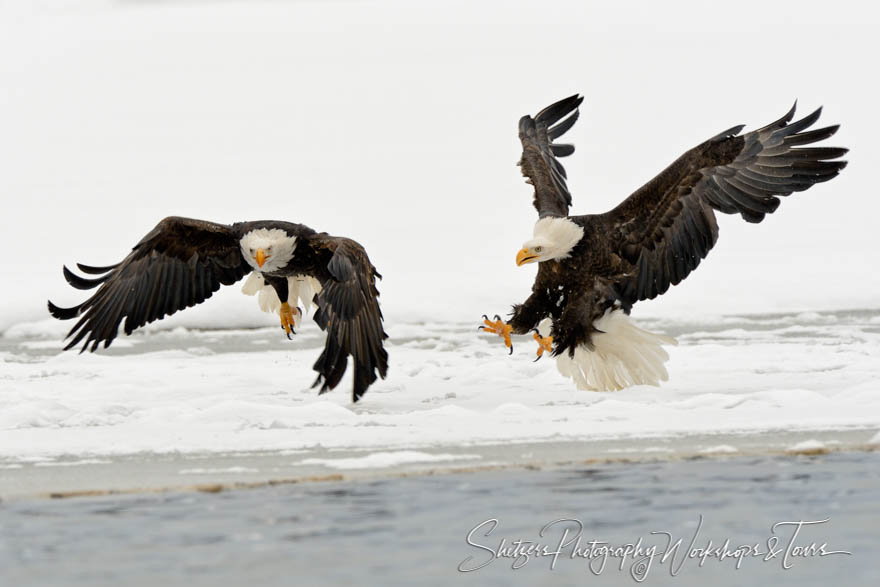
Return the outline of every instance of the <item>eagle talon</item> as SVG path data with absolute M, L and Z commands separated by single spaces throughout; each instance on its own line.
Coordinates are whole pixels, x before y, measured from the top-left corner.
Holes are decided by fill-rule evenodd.
M 503 321 L 496 313 L 494 321 L 488 319 L 487 315 L 483 315 L 484 324 L 479 327 L 480 330 L 498 335 L 504 339 L 505 346 L 509 348 L 509 355 L 513 353 L 511 337 L 511 334 L 513 327 L 503 322 Z
M 533 362 L 537 362 L 543 355 L 545 351 L 552 353 L 553 347 L 552 349 L 553 338 L 552 336 L 542 337 L 539 332 L 535 329 L 533 337 L 538 343 L 537 356 Z
M 293 308 L 286 302 L 281 305 L 279 313 L 282 328 L 285 332 L 288 339 L 291 339 L 291 334 L 296 334 L 294 329 L 295 323 L 295 318 L 297 315 L 301 315 L 299 308 Z

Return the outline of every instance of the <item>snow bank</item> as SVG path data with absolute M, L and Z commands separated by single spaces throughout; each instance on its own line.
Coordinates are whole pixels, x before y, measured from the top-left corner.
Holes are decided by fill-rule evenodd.
M 86 458 L 143 452 L 219 452 L 256 450 L 353 449 L 377 453 L 363 457 L 362 466 L 380 466 L 389 461 L 422 458 L 419 448 L 456 455 L 462 446 L 486 443 L 631 437 L 652 437 L 694 433 L 749 432 L 777 429 L 804 430 L 849 427 L 880 428 L 880 337 L 867 314 L 833 313 L 805 318 L 806 323 L 777 318 L 681 325 L 668 320 L 664 329 L 650 323 L 645 326 L 676 335 L 682 344 L 671 350 L 670 381 L 659 387 L 636 387 L 613 393 L 580 392 L 558 374 L 552 361 L 533 362 L 533 340 L 515 338 L 512 358 L 494 337 L 476 332 L 476 323 L 399 324 L 389 328 L 390 377 L 373 386 L 360 404 L 351 405 L 348 376 L 336 391 L 318 397 L 310 387 L 315 375 L 310 368 L 319 352 L 320 332 L 308 323 L 292 343 L 277 329 L 213 332 L 182 331 L 130 336 L 131 346 L 93 354 L 60 353 L 31 345 L 31 338 L 0 338 L 0 463 L 10 464 L 62 457 Z M 735 447 L 707 445 L 706 452 L 723 452 Z

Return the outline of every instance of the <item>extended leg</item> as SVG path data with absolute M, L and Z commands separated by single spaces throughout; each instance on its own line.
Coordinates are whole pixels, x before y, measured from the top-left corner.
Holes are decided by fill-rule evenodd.
M 513 327 L 508 324 L 504 323 L 500 316 L 496 315 L 494 321 L 489 320 L 487 316 L 483 314 L 484 324 L 479 327 L 479 329 L 488 332 L 499 335 L 503 338 L 505 344 L 509 349 L 509 354 L 512 354 L 513 350 L 512 347 L 511 334 Z
M 552 336 L 542 337 L 538 331 L 536 330 L 533 335 L 533 338 L 537 341 L 538 345 L 537 354 L 535 361 L 537 361 L 542 357 L 544 352 L 552 352 L 553 348 L 552 349 L 553 338 Z
M 282 327 L 285 331 L 289 340 L 291 334 L 296 334 L 294 330 L 297 315 L 301 317 L 301 312 L 298 308 L 292 307 L 285 301 L 281 306 L 279 313 Z
M 290 340 L 291 334 L 295 334 L 296 316 L 302 317 L 301 311 L 297 308 L 290 306 L 288 302 L 289 295 L 288 282 L 286 277 L 265 276 L 264 278 L 275 290 L 282 303 L 279 312 L 281 325 L 287 336 Z

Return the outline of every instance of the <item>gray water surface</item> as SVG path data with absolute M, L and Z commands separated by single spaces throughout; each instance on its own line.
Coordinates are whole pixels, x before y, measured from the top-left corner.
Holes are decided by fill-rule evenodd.
M 0 575 L 3 585 L 343 585 L 347 584 L 420 585 L 470 584 L 474 585 L 555 584 L 633 585 L 634 558 L 610 558 L 601 573 L 596 550 L 592 573 L 585 558 L 571 558 L 572 547 L 563 550 L 552 571 L 550 556 L 532 557 L 515 571 L 512 558 L 491 558 L 501 539 L 537 541 L 556 549 L 566 527 L 574 533 L 577 522 L 558 523 L 539 537 L 543 525 L 564 517 L 583 524 L 582 553 L 591 539 L 617 546 L 639 541 L 662 552 L 667 542 L 664 532 L 683 543 L 676 555 L 662 564 L 657 556 L 648 570 L 645 585 L 880 585 L 878 509 L 880 494 L 880 452 L 853 452 L 809 456 L 773 456 L 574 466 L 551 470 L 513 470 L 382 479 L 373 481 L 306 483 L 218 493 L 175 493 L 60 500 L 23 500 L 0 504 Z M 770 528 L 775 522 L 827 520 L 821 524 L 803 527 L 793 545 L 853 553 L 784 558 L 784 551 L 767 561 L 768 539 L 777 536 L 776 550 L 787 549 L 794 527 Z M 693 538 L 695 548 L 730 540 L 730 551 L 743 544 L 756 545 L 763 555 L 743 557 L 738 571 L 735 558 L 682 561 Z M 471 530 L 492 518 L 498 524 L 488 537 L 489 523 L 465 542 Z M 464 573 L 457 570 L 486 564 L 478 570 Z

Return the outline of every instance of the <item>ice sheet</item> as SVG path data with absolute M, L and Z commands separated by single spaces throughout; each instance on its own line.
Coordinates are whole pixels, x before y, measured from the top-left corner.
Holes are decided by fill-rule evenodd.
M 799 315 L 729 317 L 703 322 L 641 320 L 641 326 L 676 336 L 681 346 L 671 349 L 670 380 L 659 388 L 637 387 L 613 393 L 579 392 L 558 374 L 551 359 L 533 363 L 534 343 L 527 336 L 517 340 L 512 358 L 495 337 L 478 333 L 474 322 L 389 325 L 390 377 L 374 385 L 359 404 L 351 404 L 349 376 L 334 392 L 319 396 L 309 387 L 315 377 L 311 369 L 323 339 L 315 324 L 307 324 L 292 343 L 278 329 L 209 331 L 177 330 L 128 336 L 129 345 L 93 354 L 62 353 L 33 343 L 52 339 L 32 337 L 41 328 L 19 329 L 29 336 L 0 338 L 0 458 L 5 464 L 73 456 L 84 458 L 144 452 L 175 453 L 354 448 L 384 453 L 489 443 L 662 436 L 697 433 L 862 427 L 880 427 L 880 331 L 872 321 L 877 312 L 843 312 Z M 706 451 L 730 451 L 717 443 Z

